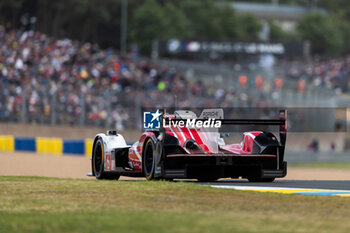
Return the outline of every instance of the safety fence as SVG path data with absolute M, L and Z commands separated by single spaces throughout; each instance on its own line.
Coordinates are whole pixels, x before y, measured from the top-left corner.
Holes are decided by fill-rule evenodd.
M 35 152 L 39 154 L 62 155 L 72 155 L 85 156 L 89 157 L 91 154 L 93 143 L 93 139 L 73 140 L 67 140 L 60 138 L 34 137 L 36 138 L 24 137 L 15 137 L 11 135 L 4 135 L 0 137 L 0 151 L 11 152 L 18 151 L 31 152 Z

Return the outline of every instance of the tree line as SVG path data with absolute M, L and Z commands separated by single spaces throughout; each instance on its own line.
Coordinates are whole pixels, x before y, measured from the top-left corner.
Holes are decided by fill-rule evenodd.
M 174 38 L 212 40 L 225 40 L 258 41 L 262 25 L 257 18 L 249 14 L 239 14 L 229 6 L 230 0 L 178 0 L 174 1 L 164 0 L 128 0 L 128 45 L 137 44 L 143 54 L 150 54 L 153 38 Z M 58 38 L 68 37 L 79 41 L 97 43 L 104 47 L 114 47 L 119 49 L 120 41 L 121 7 L 121 0 L 61 0 L 57 1 L 45 0 L 0 0 L 0 23 L 9 27 L 17 28 L 34 29 Z M 350 5 L 347 0 L 330 1 L 326 0 L 318 0 L 316 4 L 328 10 L 329 14 L 311 13 L 304 16 L 298 24 L 296 32 L 291 34 L 284 32 L 274 21 L 269 21 L 270 29 L 270 40 L 279 41 L 309 40 L 312 45 L 312 52 L 320 54 L 340 54 L 350 52 L 350 42 L 347 38 L 350 33 Z M 296 4 L 307 6 L 315 3 L 311 0 L 280 0 L 279 3 Z M 255 0 L 252 2 L 272 2 L 269 0 Z

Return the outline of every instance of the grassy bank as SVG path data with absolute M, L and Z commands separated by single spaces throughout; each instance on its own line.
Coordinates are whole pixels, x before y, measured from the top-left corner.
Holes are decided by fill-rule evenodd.
M 350 199 L 338 197 L 286 195 L 219 189 L 201 186 L 191 183 L 179 182 L 109 181 L 31 177 L 0 177 L 0 232 L 85 232 L 129 232 L 177 232 L 322 232 L 348 232 L 350 225 L 348 218 L 350 214 Z

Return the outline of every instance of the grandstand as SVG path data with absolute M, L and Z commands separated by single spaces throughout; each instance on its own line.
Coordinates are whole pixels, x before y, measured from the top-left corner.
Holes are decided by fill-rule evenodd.
M 335 91 L 336 87 L 348 92 L 348 76 L 350 60 L 346 58 L 317 61 L 305 65 L 302 61 L 291 62 L 287 61 L 278 62 L 273 69 L 265 69 L 254 63 L 244 66 L 238 63 L 230 67 L 224 67 L 214 64 L 199 65 L 194 63 L 169 60 L 161 60 L 156 63 L 148 59 L 133 60 L 128 57 L 122 57 L 112 50 L 102 50 L 96 45 L 76 42 L 69 39 L 56 39 L 39 32 L 14 30 L 7 31 L 1 26 L 0 33 L 1 92 L 0 101 L 1 121 L 14 122 L 48 124 L 92 125 L 122 128 L 128 127 L 135 128 L 135 124 L 128 122 L 135 122 L 139 117 L 142 106 L 169 107 L 174 106 L 174 95 L 176 95 L 179 107 L 193 106 L 200 107 L 206 106 L 239 107 L 308 106 L 336 107 Z M 242 75 L 248 78 L 245 83 L 240 83 Z M 256 82 L 258 76 L 260 80 L 258 85 Z

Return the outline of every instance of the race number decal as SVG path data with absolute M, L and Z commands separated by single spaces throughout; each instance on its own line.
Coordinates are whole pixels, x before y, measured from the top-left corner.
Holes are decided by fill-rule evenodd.
M 111 169 L 111 154 L 106 154 L 105 157 L 106 157 L 105 168 L 106 171 L 110 171 Z

